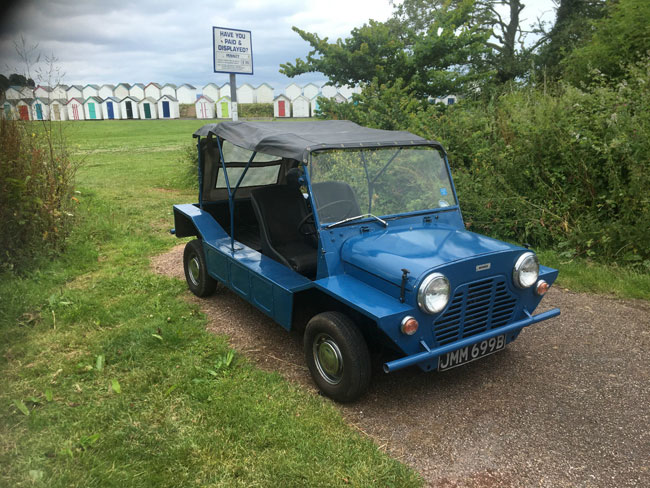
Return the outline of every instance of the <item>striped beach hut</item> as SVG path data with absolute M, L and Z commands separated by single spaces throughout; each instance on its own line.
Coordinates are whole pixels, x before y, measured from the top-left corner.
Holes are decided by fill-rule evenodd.
M 281 94 L 275 98 L 273 102 L 274 104 L 274 117 L 278 118 L 289 117 L 291 116 L 291 100 L 285 95 Z
M 49 120 L 49 102 L 47 99 L 35 98 L 31 104 L 31 120 Z
M 159 98 L 157 102 L 158 112 L 158 117 L 162 119 L 175 119 L 179 118 L 179 105 L 178 101 L 175 97 L 168 95 L 164 95 Z
M 64 121 L 68 119 L 68 114 L 66 106 L 67 101 L 64 97 L 64 99 L 53 99 L 50 104 L 50 114 L 51 120 L 56 121 Z
M 91 96 L 84 100 L 84 113 L 86 120 L 101 120 L 103 117 L 101 108 L 102 102 L 101 98 L 95 96 Z
M 222 96 L 217 102 L 216 106 L 217 118 L 224 119 L 231 118 L 232 114 L 231 113 L 232 106 L 231 105 L 231 98 L 228 96 Z
M 66 105 L 67 109 L 68 120 L 75 120 L 73 121 L 85 120 L 84 105 L 84 101 L 79 98 L 73 98 L 69 99 Z
M 149 120 L 158 118 L 157 113 L 157 104 L 156 100 L 152 98 L 147 97 L 139 102 L 138 107 L 141 119 L 147 119 Z
M 195 102 L 196 112 L 196 117 L 199 119 L 210 119 L 214 118 L 215 114 L 214 108 L 215 102 L 210 98 L 202 94 Z
M 102 112 L 104 120 L 117 120 L 121 119 L 120 100 L 119 98 L 113 96 L 105 98 L 102 102 Z
M 120 101 L 120 110 L 122 119 L 138 119 L 139 117 L 138 104 L 139 100 L 129 96 Z

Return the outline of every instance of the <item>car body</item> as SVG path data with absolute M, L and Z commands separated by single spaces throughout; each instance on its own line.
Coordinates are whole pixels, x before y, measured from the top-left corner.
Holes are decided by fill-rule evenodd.
M 559 308 L 533 316 L 533 312 L 556 277 L 558 271 L 539 265 L 536 255 L 529 249 L 466 231 L 443 146 L 410 133 L 363 128 L 349 121 L 273 122 L 238 122 L 211 123 L 197 130 L 199 203 L 174 205 L 175 236 L 198 238 L 188 243 L 184 255 L 185 273 L 190 290 L 201 297 L 211 294 L 219 282 L 241 296 L 288 330 L 305 325 L 305 360 L 319 389 L 337 401 L 352 401 L 362 395 L 370 381 L 370 350 L 383 351 L 385 373 L 415 365 L 426 371 L 450 369 L 495 352 L 514 340 L 523 328 L 559 315 Z

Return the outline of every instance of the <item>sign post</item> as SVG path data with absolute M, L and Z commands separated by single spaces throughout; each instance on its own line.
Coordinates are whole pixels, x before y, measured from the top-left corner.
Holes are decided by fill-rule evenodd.
M 236 74 L 240 74 L 253 75 L 253 69 L 252 38 L 250 31 L 229 28 L 217 27 L 213 27 L 213 61 L 215 73 L 230 73 L 231 108 L 232 120 L 237 122 L 238 118 L 236 86 Z

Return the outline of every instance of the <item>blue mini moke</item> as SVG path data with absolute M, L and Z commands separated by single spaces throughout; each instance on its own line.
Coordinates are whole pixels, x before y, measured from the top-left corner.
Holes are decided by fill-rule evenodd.
M 533 312 L 559 272 L 540 265 L 536 254 L 525 248 L 466 231 L 442 144 L 405 132 L 368 129 L 348 121 L 278 122 L 227 122 L 205 125 L 193 134 L 197 140 L 199 193 L 197 204 L 174 205 L 175 236 L 197 238 L 188 242 L 184 252 L 184 270 L 189 289 L 201 298 L 212 294 L 220 283 L 241 296 L 287 330 L 303 326 L 305 360 L 316 384 L 324 394 L 340 402 L 354 401 L 368 388 L 371 374 L 371 351 L 379 351 L 385 373 L 416 365 L 424 371 L 447 370 L 499 351 L 516 338 L 523 328 L 559 315 L 559 308 L 533 316 Z

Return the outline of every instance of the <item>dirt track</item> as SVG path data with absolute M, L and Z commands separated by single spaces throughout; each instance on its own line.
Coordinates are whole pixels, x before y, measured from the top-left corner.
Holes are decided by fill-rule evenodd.
M 381 448 L 417 469 L 433 487 L 513 487 L 546 486 L 599 487 L 650 486 L 650 304 L 642 301 L 625 301 L 554 289 L 550 291 L 538 311 L 558 305 L 562 310 L 562 316 L 524 330 L 517 340 L 500 353 L 442 374 L 425 374 L 414 368 L 386 375 L 378 371 L 373 378 L 369 393 L 360 402 L 340 407 L 348 422 L 374 439 Z M 232 346 L 263 368 L 276 371 L 316 393 L 303 360 L 301 336 L 289 334 L 256 309 L 224 288 L 213 297 L 201 301 L 188 293 L 188 299 L 200 304 L 209 319 L 209 331 L 230 336 Z M 152 265 L 157 272 L 182 279 L 182 245 L 168 253 L 154 258 Z

